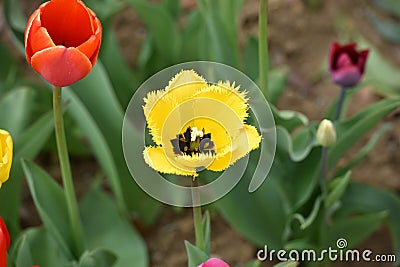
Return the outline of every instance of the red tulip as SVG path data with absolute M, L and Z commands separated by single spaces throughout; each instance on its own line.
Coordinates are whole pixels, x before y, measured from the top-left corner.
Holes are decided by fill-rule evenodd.
M 10 244 L 10 237 L 6 226 L 2 218 L 0 216 L 0 267 L 4 267 L 7 266 L 7 249 L 9 248 Z
M 102 29 L 101 24 L 95 13 L 91 10 L 80 0 L 52 0 L 42 4 L 31 16 L 28 21 L 25 32 L 25 46 L 26 58 L 29 64 L 46 80 L 53 85 L 62 87 L 70 85 L 83 78 L 89 73 L 96 62 L 101 43 Z
M 203 263 L 198 266 L 199 267 L 229 267 L 229 265 L 222 260 L 221 260 L 217 258 L 210 258 L 210 259 Z
M 365 70 L 365 66 L 369 52 L 369 50 L 356 51 L 357 44 L 353 43 L 341 46 L 341 45 L 335 42 L 331 46 L 329 57 L 329 67 L 332 79 L 333 79 L 334 83 L 338 84 L 344 87 L 350 87 L 355 85 L 359 82 L 363 75 Z

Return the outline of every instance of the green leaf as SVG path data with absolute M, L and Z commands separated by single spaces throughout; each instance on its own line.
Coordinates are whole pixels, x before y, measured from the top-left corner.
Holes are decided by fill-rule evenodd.
M 344 193 L 350 181 L 351 172 L 349 170 L 346 174 L 340 177 L 336 178 L 328 184 L 329 191 L 325 200 L 325 207 L 329 209 L 330 208 L 331 208 L 338 200 L 339 202 Z
M 340 122 L 335 125 L 337 133 L 337 140 L 335 144 L 328 150 L 328 159 L 329 167 L 333 167 L 346 152 L 351 148 L 353 144 L 363 136 L 379 122 L 388 114 L 399 106 L 400 106 L 400 99 L 384 99 L 370 106 L 356 115 L 346 121 Z
M 400 43 L 400 31 L 399 26 L 400 28 L 400 23 L 386 19 L 379 17 L 373 13 L 371 12 L 367 12 L 368 17 L 372 24 L 380 34 L 386 41 L 392 42 L 398 44 Z
M 16 81 L 18 72 L 18 66 L 19 62 L 16 59 L 16 58 L 10 50 L 8 46 L 4 43 L 0 43 L 0 58 L 2 59 L 2 63 L 0 66 L 0 92 L 1 96 L 4 92 L 3 89 L 9 89 L 6 87 L 15 86 Z
M 45 226 L 55 239 L 62 250 L 68 257 L 72 259 L 72 254 L 70 250 L 72 242 L 71 238 L 72 236 L 69 221 L 66 202 L 64 193 L 61 187 L 44 171 L 34 163 L 28 160 L 22 160 L 23 169 L 26 176 L 31 194 L 39 214 Z
M 73 91 L 78 97 L 92 117 L 106 140 L 116 166 L 124 196 L 125 202 L 129 209 L 134 210 L 142 221 L 146 223 L 150 223 L 154 221 L 159 212 L 161 206 L 160 203 L 150 197 L 139 188 L 132 178 L 127 167 L 123 153 L 122 146 L 122 136 L 123 112 L 119 104 L 106 73 L 101 63 L 98 62 L 87 77 L 71 86 L 74 90 Z M 90 131 L 86 135 L 90 140 Z
M 288 219 L 290 209 L 288 197 L 282 189 L 278 181 L 280 177 L 277 173 L 280 169 L 273 167 L 268 177 L 258 189 L 252 193 L 248 193 L 248 186 L 257 161 L 254 152 L 250 155 L 250 159 L 245 173 L 237 185 L 226 195 L 215 203 L 224 219 L 228 221 L 230 225 L 244 236 L 259 246 L 263 246 L 267 243 L 269 247 L 276 249 L 282 247 L 286 228 L 285 224 Z
M 294 267 L 299 265 L 299 262 L 291 261 L 285 261 L 287 262 L 282 262 L 278 264 L 274 265 L 274 267 Z
M 16 241 L 15 246 L 13 247 L 11 256 L 9 260 L 15 262 L 15 267 L 31 266 L 34 264 L 31 253 L 29 243 L 28 243 L 26 234 L 24 234 L 17 240 Z
M 286 87 L 288 76 L 288 69 L 285 67 L 281 68 L 276 68 L 274 69 L 269 71 L 268 82 L 268 87 L 270 91 L 270 102 L 275 105 L 277 104 L 280 98 Z
M 276 179 L 287 196 L 290 201 L 290 205 L 295 209 L 297 209 L 307 201 L 313 192 L 318 183 L 320 173 L 320 169 L 315 167 L 320 164 L 321 156 L 321 148 L 319 147 L 312 149 L 313 144 L 309 144 L 310 148 L 306 148 L 303 154 L 295 153 L 293 151 L 290 137 L 284 128 L 278 127 L 277 130 L 277 151 L 275 155 L 274 163 L 270 172 L 270 177 Z M 295 156 L 301 155 L 301 158 Z
M 288 110 L 279 110 L 275 107 L 271 105 L 271 109 L 273 113 L 275 121 L 275 123 L 278 127 L 282 127 L 286 129 L 289 132 L 291 132 L 298 127 L 303 126 L 305 126 L 309 124 L 309 120 L 306 116 L 299 112 Z
M 204 237 L 203 238 L 205 245 L 205 251 L 204 251 L 209 257 L 210 255 L 210 250 L 211 236 L 210 217 L 208 210 L 207 210 L 204 215 L 203 218 L 202 225 Z
M 322 242 L 321 246 L 326 249 L 328 246 L 335 247 L 336 243 L 339 239 L 344 238 L 347 242 L 346 248 L 351 248 L 356 246 L 376 230 L 377 230 L 384 220 L 388 215 L 388 211 L 382 211 L 380 212 L 376 212 L 359 215 L 348 216 L 336 219 L 335 218 L 331 225 L 325 225 L 321 226 L 321 234 Z
M 335 175 L 337 176 L 341 176 L 342 175 L 356 166 L 365 159 L 368 154 L 369 154 L 376 144 L 382 135 L 388 131 L 389 130 L 393 128 L 391 124 L 384 124 L 375 132 L 369 140 L 367 144 L 355 155 L 349 163 L 338 170 Z
M 69 103 L 69 107 L 68 111 L 76 121 L 80 128 L 86 135 L 91 148 L 93 151 L 96 158 L 101 165 L 108 178 L 114 193 L 116 197 L 119 210 L 125 214 L 129 213 L 128 212 L 126 207 L 117 169 L 113 159 L 111 151 L 102 133 L 91 115 L 77 96 L 69 88 L 65 88 L 64 91 L 66 98 L 73 100 Z
M 368 64 L 366 69 L 365 78 L 366 84 L 371 85 L 374 90 L 379 93 L 391 96 L 400 96 L 400 78 L 398 75 L 399 69 L 392 65 L 388 60 L 384 58 L 382 54 L 375 48 L 372 53 L 370 53 L 367 64 Z M 363 39 L 357 41 L 362 44 L 366 47 L 372 47 L 372 45 Z
M 41 117 L 27 129 L 14 139 L 14 153 L 13 164 L 11 169 L 10 178 L 0 191 L 0 203 L 7 203 L 7 205 L 0 205 L 0 212 L 8 227 L 11 237 L 15 236 L 19 231 L 20 228 L 19 223 L 19 213 L 21 202 L 21 190 L 23 174 L 21 163 L 20 161 L 22 157 L 28 159 L 32 159 L 37 155 L 48 139 L 54 128 L 52 113 L 50 112 Z
M 393 193 L 385 190 L 372 187 L 368 185 L 357 183 L 350 183 L 350 184 L 342 199 L 343 207 L 340 211 L 344 217 L 348 214 L 351 214 L 363 212 L 373 212 L 378 213 L 384 211 L 388 211 L 387 224 L 391 234 L 394 252 L 396 256 L 396 264 L 400 263 L 400 198 Z M 357 232 L 359 232 L 358 228 L 357 226 Z
M 400 16 L 400 2 L 396 0 L 372 0 L 372 3 L 379 7 L 385 11 L 390 13 L 394 15 Z
M 24 54 L 24 35 L 25 27 L 27 20 L 19 7 L 18 1 L 14 0 L 4 0 L 3 8 L 4 16 L 6 22 L 11 30 L 12 36 L 18 49 L 20 50 L 21 54 Z
M 86 251 L 82 256 L 79 262 L 79 267 L 112 267 L 117 260 L 117 257 L 111 252 L 107 250 L 101 249 L 96 249 L 92 251 Z
M 60 251 L 60 247 L 57 243 L 49 233 L 46 228 L 39 227 L 41 228 L 30 228 L 23 233 L 16 242 L 16 246 L 12 249 L 12 253 L 10 259 L 15 262 L 15 267 L 29 267 L 35 265 L 43 267 L 52 266 L 67 266 L 68 259 L 65 254 Z
M 19 87 L 21 88 L 16 88 L 9 92 L 1 98 L 0 103 L 0 114 L 5 114 L 0 117 L 0 124 L 2 128 L 8 130 L 12 135 L 13 139 L 17 138 L 18 135 L 26 128 L 29 121 L 31 117 L 34 100 L 35 93 L 29 88 L 23 87 Z
M 209 259 L 208 255 L 200 249 L 190 243 L 191 242 L 185 241 L 185 245 L 188 257 L 188 267 L 196 267 Z
M 154 4 L 147 1 L 139 0 L 125 0 L 135 11 L 140 17 L 147 27 L 151 35 L 155 42 L 156 47 L 159 52 L 159 55 L 163 57 L 168 61 L 176 62 L 182 45 L 182 37 L 179 32 L 177 23 L 167 11 L 163 6 Z
M 87 248 L 93 250 L 97 248 L 101 248 L 106 249 L 113 253 L 117 258 L 117 262 L 112 266 L 119 267 L 131 266 L 133 262 L 135 267 L 148 267 L 147 249 L 144 242 L 134 228 L 125 217 L 121 216 L 112 200 L 104 193 L 100 190 L 99 186 L 94 186 L 88 193 L 81 202 L 80 209 L 84 232 Z
M 115 0 L 95 0 L 97 1 L 91 0 L 85 0 L 85 4 L 94 11 L 102 23 L 103 28 L 109 24 L 109 20 L 120 10 L 124 7 L 123 6 L 122 2 Z
M 127 106 L 132 95 L 135 89 L 139 86 L 139 82 L 138 78 L 129 68 L 127 64 L 125 59 L 121 53 L 115 34 L 111 28 L 111 26 L 103 28 L 103 34 L 101 48 L 99 55 L 101 62 L 104 62 L 104 68 L 107 72 L 109 78 L 112 85 L 112 88 L 116 88 L 115 93 L 116 96 L 123 107 Z
M 258 80 L 259 75 L 259 71 L 258 52 L 258 40 L 255 36 L 250 36 L 246 41 L 244 53 L 244 72 L 254 81 Z M 271 103 L 275 103 L 273 102 L 271 101 Z
M 311 244 L 308 239 L 310 238 L 305 238 L 303 239 L 297 239 L 289 241 L 285 244 L 284 249 L 288 251 L 291 250 L 297 250 L 299 251 L 307 249 L 315 249 L 315 245 Z
M 181 4 L 179 0 L 164 0 L 162 3 L 164 9 L 168 10 L 172 17 L 175 19 L 179 18 L 179 15 L 181 15 L 182 8 Z
M 240 9 L 241 1 L 221 1 L 199 0 L 198 3 L 199 9 L 202 15 L 204 22 L 207 27 L 209 38 L 206 40 L 210 47 L 208 52 L 211 53 L 211 59 L 215 61 L 227 64 L 234 67 L 239 67 L 239 56 L 237 38 L 237 21 L 236 19 L 237 13 Z
M 317 217 L 318 213 L 320 209 L 321 203 L 321 197 L 318 197 L 314 202 L 313 208 L 311 212 L 307 218 L 305 218 L 300 214 L 297 213 L 293 215 L 293 218 L 298 220 L 300 223 L 301 224 L 300 227 L 301 230 L 305 229 L 311 225 L 315 220 Z
M 256 260 L 252 261 L 244 266 L 245 267 L 258 267 L 262 264 L 261 263 L 259 260 Z
M 312 129 L 311 127 L 304 128 L 301 130 L 292 138 L 287 131 L 287 130 L 279 126 L 277 128 L 277 137 L 278 146 L 280 150 L 286 152 L 290 157 L 292 161 L 297 162 L 304 160 L 310 153 L 313 147 L 318 146 L 315 137 L 315 124 Z
M 183 33 L 182 39 L 184 40 L 181 55 L 182 53 L 182 61 L 207 60 L 213 60 L 210 56 L 210 52 L 207 46 L 208 36 L 207 27 L 203 20 L 202 15 L 199 10 L 195 9 L 189 14 Z

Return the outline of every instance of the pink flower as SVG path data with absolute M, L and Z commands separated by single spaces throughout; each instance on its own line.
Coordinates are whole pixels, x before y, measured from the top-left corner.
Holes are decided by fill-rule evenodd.
M 210 258 L 210 259 L 196 267 L 229 267 L 229 265 L 225 262 L 224 261 L 217 258 Z
M 331 46 L 329 57 L 329 68 L 333 82 L 344 87 L 350 87 L 355 85 L 359 82 L 363 75 L 365 70 L 365 66 L 369 52 L 369 50 L 356 51 L 357 44 L 353 43 L 344 45 L 343 46 L 335 42 Z

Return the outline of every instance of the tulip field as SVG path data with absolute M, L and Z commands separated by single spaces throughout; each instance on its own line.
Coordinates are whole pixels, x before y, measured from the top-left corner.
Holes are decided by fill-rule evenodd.
M 400 4 L 392 0 L 321 1 L 313 0 L 2 0 L 0 23 L 0 267 L 195 267 L 400 266 L 400 37 Z

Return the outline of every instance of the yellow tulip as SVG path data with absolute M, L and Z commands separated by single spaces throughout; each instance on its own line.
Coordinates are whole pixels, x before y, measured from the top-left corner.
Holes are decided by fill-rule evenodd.
M 13 150 L 13 142 L 11 136 L 7 131 L 0 129 L 0 186 L 1 188 L 2 184 L 8 180 L 12 162 Z
M 156 146 L 147 146 L 143 152 L 145 161 L 150 167 L 161 173 L 166 173 L 196 177 L 199 170 L 204 169 L 215 171 L 220 171 L 224 170 L 251 151 L 258 148 L 261 138 L 256 128 L 245 123 L 248 113 L 248 105 L 245 91 L 241 91 L 238 86 L 228 81 L 211 84 L 192 70 L 183 70 L 174 77 L 164 89 L 151 91 L 144 100 L 145 104 L 143 107 L 149 131 Z

